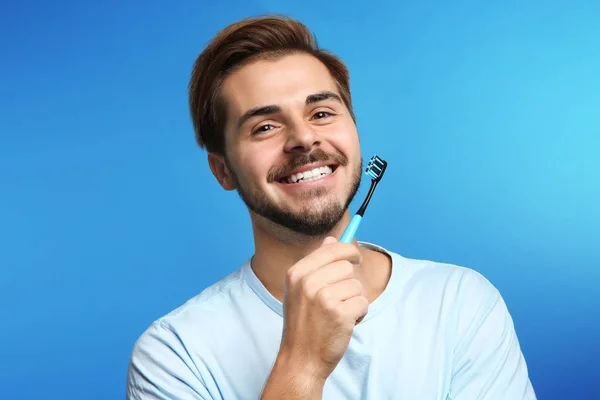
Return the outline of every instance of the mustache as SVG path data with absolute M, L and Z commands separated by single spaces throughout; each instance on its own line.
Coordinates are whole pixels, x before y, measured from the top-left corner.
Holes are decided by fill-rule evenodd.
M 291 174 L 296 169 L 305 165 L 318 162 L 325 162 L 346 166 L 348 162 L 347 158 L 342 154 L 338 152 L 330 154 L 321 149 L 318 148 L 309 154 L 296 154 L 284 165 L 274 167 L 269 173 L 267 178 L 269 182 L 273 182 Z

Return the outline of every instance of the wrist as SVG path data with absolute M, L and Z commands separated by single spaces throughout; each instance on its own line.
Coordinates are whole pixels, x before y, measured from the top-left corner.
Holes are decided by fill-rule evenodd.
M 327 378 L 326 374 L 314 363 L 309 362 L 305 357 L 301 357 L 290 351 L 282 347 L 277 357 L 272 371 L 272 375 L 280 377 L 285 380 L 299 392 L 305 393 L 309 397 L 309 395 L 321 395 Z

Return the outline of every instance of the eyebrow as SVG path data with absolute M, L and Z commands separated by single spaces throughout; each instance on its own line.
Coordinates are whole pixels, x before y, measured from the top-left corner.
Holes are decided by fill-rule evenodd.
M 315 104 L 313 103 L 324 101 L 329 99 L 333 99 L 339 102 L 340 103 L 342 103 L 342 100 L 339 95 L 329 91 L 324 91 L 318 93 L 307 96 L 306 101 L 306 105 Z
M 281 112 L 281 107 L 276 105 L 270 105 L 253 108 L 247 111 L 238 119 L 237 127 L 238 129 L 250 119 L 259 116 L 270 115 L 275 114 Z M 339 95 L 329 91 L 325 91 L 309 95 L 308 95 L 305 101 L 305 105 L 309 105 L 331 99 L 335 100 L 340 103 L 342 103 L 342 100 Z

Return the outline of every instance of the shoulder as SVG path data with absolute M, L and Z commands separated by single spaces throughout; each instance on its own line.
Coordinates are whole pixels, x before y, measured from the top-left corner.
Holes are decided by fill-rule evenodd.
M 133 358 L 142 355 L 151 349 L 156 352 L 163 344 L 172 350 L 176 348 L 175 344 L 182 346 L 181 350 L 187 352 L 186 347 L 190 345 L 197 346 L 203 344 L 203 337 L 208 336 L 211 331 L 211 327 L 219 325 L 220 321 L 231 318 L 231 314 L 235 309 L 234 303 L 237 297 L 243 296 L 244 287 L 242 269 L 232 273 L 223 279 L 209 286 L 196 295 L 168 313 L 152 321 L 135 342 L 132 353 Z
M 400 289 L 403 293 L 400 298 L 407 301 L 414 309 L 418 309 L 419 318 L 442 318 L 448 345 L 452 355 L 452 375 L 450 393 L 450 398 L 490 398 L 535 399 L 535 394 L 528 376 L 527 366 L 516 334 L 513 320 L 501 293 L 482 273 L 474 269 L 453 264 L 426 260 L 411 259 L 395 255 L 402 284 Z
M 498 289 L 480 272 L 472 268 L 452 263 L 407 257 L 395 252 L 370 243 L 362 243 L 372 249 L 384 252 L 392 258 L 392 274 L 387 288 L 392 292 L 389 296 L 402 303 L 403 308 L 417 307 L 420 311 L 420 315 L 435 318 L 443 317 L 454 326 L 460 330 L 461 326 L 469 325 L 476 319 L 488 314 L 493 307 L 502 309 L 504 305 Z
M 415 288 L 422 288 L 430 294 L 442 296 L 445 301 L 451 303 L 455 310 L 466 313 L 479 311 L 483 308 L 489 307 L 501 297 L 497 288 L 480 272 L 472 268 L 449 263 L 426 260 L 408 259 L 404 258 L 403 268 L 406 281 L 411 283 Z
M 513 327 L 513 323 L 509 311 L 499 290 L 491 281 L 480 272 L 472 268 L 449 263 L 428 260 L 412 259 L 396 255 L 401 272 L 401 289 L 405 294 L 404 298 L 411 298 L 418 307 L 423 310 L 431 309 L 444 315 L 449 327 L 453 327 L 458 346 L 469 342 L 477 332 L 481 332 L 484 328 L 491 333 L 500 332 L 504 329 Z
M 370 248 L 387 253 L 392 259 L 392 277 L 398 284 L 397 290 L 425 292 L 429 294 L 437 293 L 456 300 L 475 297 L 480 298 L 494 297 L 499 295 L 497 288 L 481 273 L 474 269 L 466 266 L 445 262 L 407 257 L 393 251 L 366 242 Z
M 231 319 L 231 314 L 235 308 L 232 300 L 243 291 L 242 271 L 238 270 L 220 281 L 206 288 L 200 293 L 169 313 L 153 321 L 137 339 L 134 345 L 130 356 L 127 383 L 128 398 L 135 399 L 141 397 L 141 393 L 165 393 L 170 393 L 176 398 L 209 398 L 206 393 L 211 384 L 206 379 L 208 367 L 204 360 L 198 358 L 197 354 L 205 353 L 211 345 L 210 338 L 215 329 L 224 320 Z
M 431 289 L 439 288 L 445 295 L 450 297 L 461 303 L 466 299 L 474 300 L 479 299 L 494 298 L 499 296 L 498 289 L 480 272 L 472 268 L 449 263 L 440 262 L 428 260 L 405 259 L 404 269 L 408 277 L 415 283 L 429 287 Z

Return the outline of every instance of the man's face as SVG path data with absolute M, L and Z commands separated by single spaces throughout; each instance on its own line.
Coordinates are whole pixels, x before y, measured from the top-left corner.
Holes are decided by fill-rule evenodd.
M 341 99 L 334 80 L 325 66 L 315 57 L 295 53 L 273 61 L 258 61 L 242 67 L 225 80 L 223 89 L 228 111 L 226 127 L 226 162 L 233 184 L 244 202 L 252 212 L 290 230 L 309 236 L 321 236 L 331 231 L 343 216 L 360 185 L 362 165 L 358 135 L 353 119 Z

